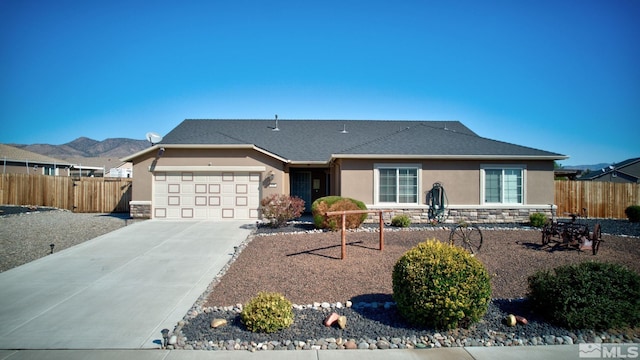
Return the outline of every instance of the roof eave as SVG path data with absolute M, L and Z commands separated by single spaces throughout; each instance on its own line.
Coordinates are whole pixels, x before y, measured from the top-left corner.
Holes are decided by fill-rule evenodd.
M 296 160 L 292 160 L 288 162 L 291 165 L 314 165 L 316 166 L 325 165 L 325 166 L 329 164 L 331 162 L 327 161 L 316 160 L 312 161 Z
M 521 155 L 417 155 L 395 154 L 332 154 L 332 159 L 337 159 L 341 158 L 346 159 L 422 159 L 445 160 L 550 160 L 560 160 L 567 159 L 569 156 L 561 155 L 550 155 L 546 156 L 536 155 L 531 156 Z
M 1 158 L 0 161 L 5 162 L 25 163 L 43 165 L 65 166 L 72 166 L 73 164 L 65 162 L 45 161 L 35 160 L 15 159 L 5 158 Z
M 161 148 L 168 149 L 247 149 L 254 150 L 273 158 L 286 163 L 290 161 L 289 160 L 258 147 L 252 144 L 155 144 L 153 146 L 121 159 L 120 160 L 124 162 L 129 162 L 136 158 L 151 152 L 155 152 Z

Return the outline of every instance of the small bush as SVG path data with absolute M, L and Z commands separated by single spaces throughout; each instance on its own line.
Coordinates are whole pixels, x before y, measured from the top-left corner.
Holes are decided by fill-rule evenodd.
M 401 214 L 402 215 L 397 215 L 393 217 L 391 221 L 391 225 L 397 227 L 409 227 L 411 224 L 411 220 L 407 215 Z
M 491 297 L 490 277 L 483 264 L 464 249 L 440 242 L 434 239 L 419 244 L 405 253 L 394 266 L 392 278 L 393 297 L 397 304 L 398 311 L 406 320 L 414 325 L 448 329 L 468 325 L 479 320 L 486 313 Z
M 537 213 L 534 213 L 530 214 L 529 218 L 531 226 L 535 227 L 540 228 L 547 224 L 548 220 L 545 214 L 535 212 Z
M 632 206 L 628 206 L 625 210 L 625 214 L 631 223 L 632 222 L 640 222 L 640 205 L 630 205 Z
M 292 307 L 292 303 L 279 293 L 260 292 L 257 296 L 249 301 L 243 308 L 241 315 L 241 320 L 249 331 L 256 332 L 272 333 L 287 328 L 293 324 L 294 317 Z
M 278 227 L 285 225 L 290 220 L 300 217 L 304 211 L 305 205 L 305 201 L 297 197 L 293 197 L 286 195 L 274 194 L 261 200 L 262 216 L 270 221 L 271 226 Z
M 640 325 L 640 275 L 618 264 L 591 262 L 560 266 L 551 271 L 547 270 L 537 272 L 528 278 L 529 290 L 529 298 L 534 308 L 549 320 L 559 325 L 572 329 L 592 329 L 601 330 L 624 327 L 634 327 Z
M 341 220 L 341 216 L 332 216 L 328 217 L 324 214 L 331 211 L 356 210 L 367 210 L 366 205 L 362 202 L 354 199 L 337 196 L 329 196 L 327 197 L 320 198 L 313 202 L 312 207 L 312 211 L 315 227 L 318 228 L 336 230 L 342 228 Z M 358 228 L 367 218 L 367 213 L 363 214 L 350 214 L 346 216 L 345 227 L 349 229 Z

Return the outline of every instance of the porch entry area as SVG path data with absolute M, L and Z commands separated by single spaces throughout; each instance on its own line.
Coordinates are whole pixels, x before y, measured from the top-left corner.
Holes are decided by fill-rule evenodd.
M 290 195 L 301 198 L 305 203 L 305 213 L 310 213 L 312 203 L 317 199 L 328 195 L 329 193 L 328 169 L 322 168 L 305 168 L 303 169 L 290 169 Z

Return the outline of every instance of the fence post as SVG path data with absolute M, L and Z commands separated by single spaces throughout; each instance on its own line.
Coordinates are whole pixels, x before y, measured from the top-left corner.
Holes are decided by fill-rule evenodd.
M 342 221 L 341 238 L 341 259 L 345 259 L 346 257 L 346 214 L 344 211 L 341 216 Z
M 383 251 L 384 247 L 384 224 L 382 214 L 384 213 L 381 211 L 378 212 L 379 218 L 379 229 L 380 233 L 379 238 L 379 250 L 382 251 Z

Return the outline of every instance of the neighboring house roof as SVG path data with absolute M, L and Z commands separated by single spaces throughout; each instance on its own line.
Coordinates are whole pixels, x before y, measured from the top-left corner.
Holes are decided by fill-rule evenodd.
M 268 153 L 294 163 L 317 162 L 327 162 L 334 158 L 347 157 L 379 157 L 408 158 L 413 157 L 454 158 L 536 158 L 554 160 L 567 158 L 563 155 L 489 139 L 479 136 L 458 121 L 403 121 L 381 120 L 278 120 L 276 129 L 276 120 L 185 120 L 167 134 L 157 146 L 225 145 L 230 146 L 252 145 Z M 150 150 L 148 149 L 124 159 L 126 161 Z
M 47 164 L 59 166 L 69 166 L 72 164 L 67 161 L 53 158 L 43 155 L 15 147 L 4 144 L 0 144 L 0 161 L 5 161 L 20 162 L 25 163 L 27 162 L 37 164 Z
M 640 157 L 625 160 L 599 170 L 590 171 L 579 178 L 579 180 L 595 180 L 599 178 L 615 174 L 615 176 L 621 176 L 625 177 L 628 181 L 639 182 L 640 180 Z
M 104 168 L 108 170 L 112 168 L 117 168 L 125 164 L 117 158 L 101 157 L 73 157 L 71 158 L 66 158 L 65 160 L 75 165 L 75 167 L 81 167 Z

